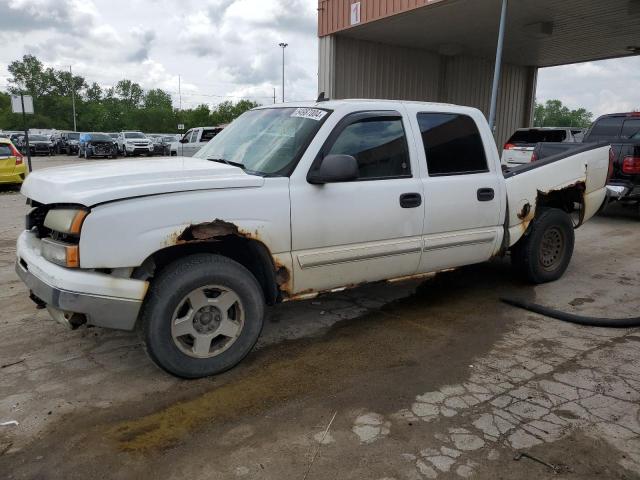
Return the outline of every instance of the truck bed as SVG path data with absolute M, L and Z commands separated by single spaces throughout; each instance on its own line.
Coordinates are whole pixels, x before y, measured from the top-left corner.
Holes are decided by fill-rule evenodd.
M 578 147 L 566 148 L 566 144 L 556 144 L 561 152 L 538 161 L 504 170 L 507 190 L 508 210 L 507 216 L 508 246 L 514 245 L 525 233 L 537 210 L 544 206 L 545 200 L 551 197 L 564 199 L 569 206 L 576 209 L 576 223 L 580 224 L 592 217 L 601 207 L 606 197 L 606 184 L 609 167 L 609 146 L 598 144 L 584 144 Z

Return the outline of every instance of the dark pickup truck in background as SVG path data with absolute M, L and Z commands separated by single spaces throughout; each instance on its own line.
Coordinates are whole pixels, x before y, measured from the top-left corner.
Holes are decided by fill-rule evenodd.
M 537 161 L 575 149 L 586 143 L 610 144 L 613 163 L 613 170 L 607 187 L 610 199 L 614 199 L 627 203 L 640 205 L 640 112 L 610 114 L 601 116 L 594 122 L 585 135 L 582 144 L 560 143 L 539 143 L 534 150 L 531 161 Z

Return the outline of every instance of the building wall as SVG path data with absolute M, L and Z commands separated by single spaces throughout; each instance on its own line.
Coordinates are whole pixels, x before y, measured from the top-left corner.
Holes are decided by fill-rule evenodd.
M 442 102 L 476 107 L 488 115 L 490 103 L 494 63 L 485 59 L 462 56 L 447 57 L 425 50 L 394 46 L 358 40 L 341 36 L 331 35 L 320 38 L 319 57 L 319 91 L 324 91 L 329 98 L 378 98 Z M 503 65 L 498 103 L 496 127 L 496 142 L 501 146 L 516 128 L 529 126 L 531 122 L 535 92 L 537 68 Z
M 318 0 L 318 31 L 320 37 L 326 35 L 351 27 L 350 5 L 359 1 L 361 6 L 361 17 L 360 24 L 366 23 L 393 15 L 406 12 L 411 10 L 440 2 L 441 0 Z

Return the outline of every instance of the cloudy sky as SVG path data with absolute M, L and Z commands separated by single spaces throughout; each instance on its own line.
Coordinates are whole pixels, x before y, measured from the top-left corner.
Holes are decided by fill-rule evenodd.
M 247 96 L 263 103 L 271 102 L 274 86 L 280 99 L 281 50 L 277 43 L 287 41 L 287 100 L 313 99 L 316 95 L 317 77 L 316 0 L 0 0 L 0 89 L 6 89 L 9 63 L 27 53 L 34 54 L 48 65 L 63 69 L 73 64 L 74 72 L 108 87 L 124 77 L 138 82 L 145 88 L 160 87 L 172 93 L 177 105 L 178 77 L 181 77 L 183 107 L 190 107 L 202 103 L 212 104 Z M 553 68 L 539 71 L 538 100 L 558 98 L 572 107 L 584 106 L 596 115 L 615 110 L 622 111 L 640 108 L 640 57 Z

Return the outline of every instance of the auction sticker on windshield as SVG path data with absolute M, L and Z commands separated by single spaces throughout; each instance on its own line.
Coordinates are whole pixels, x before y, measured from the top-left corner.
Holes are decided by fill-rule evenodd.
M 327 113 L 326 111 L 318 109 L 310 108 L 297 108 L 291 115 L 291 117 L 295 117 L 304 118 L 310 119 L 318 121 L 322 119 Z

